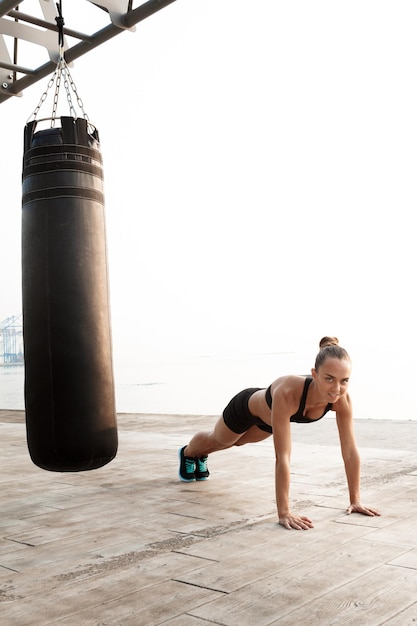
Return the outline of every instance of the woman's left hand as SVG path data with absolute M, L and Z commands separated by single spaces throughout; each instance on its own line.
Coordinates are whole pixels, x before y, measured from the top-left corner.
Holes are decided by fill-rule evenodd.
M 367 507 L 363 505 L 360 503 L 352 503 L 346 510 L 346 514 L 351 514 L 352 512 L 356 512 L 364 515 L 373 516 L 380 516 L 381 514 L 379 510 L 372 507 Z

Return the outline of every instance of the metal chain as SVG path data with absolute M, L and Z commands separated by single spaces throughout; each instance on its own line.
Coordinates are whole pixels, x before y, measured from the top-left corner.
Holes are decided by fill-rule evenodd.
M 69 103 L 70 111 L 76 119 L 77 115 L 74 107 L 72 101 L 70 87 L 76 98 L 77 104 L 83 115 L 84 119 L 89 120 L 88 116 L 84 109 L 84 105 L 82 100 L 78 93 L 78 91 L 74 81 L 71 75 L 68 66 L 63 58 L 63 66 L 62 71 L 64 75 L 64 86 L 66 90 L 68 103 Z
M 58 63 L 55 73 L 56 75 L 55 93 L 54 94 L 53 106 L 51 120 L 51 128 L 55 127 L 56 114 L 58 105 L 60 85 L 61 83 L 61 61 L 62 57 L 61 52 Z
M 29 118 L 28 122 L 32 120 L 35 121 L 41 107 L 45 101 L 51 88 L 55 83 L 55 89 L 52 109 L 51 124 L 51 128 L 55 126 L 56 117 L 57 117 L 58 104 L 62 78 L 63 81 L 70 113 L 73 118 L 77 119 L 77 113 L 74 106 L 71 94 L 71 89 L 75 97 L 77 104 L 81 111 L 85 120 L 90 121 L 84 109 L 83 101 L 79 95 L 75 84 L 73 80 L 64 56 L 64 21 L 62 13 L 62 0 L 56 3 L 58 15 L 55 19 L 58 27 L 58 36 L 59 54 L 57 66 L 52 77 L 48 82 L 46 89 L 42 95 L 38 104 L 34 111 Z
M 56 69 L 40 99 L 39 103 L 27 121 L 35 121 L 41 107 L 47 98 L 49 90 L 55 85 L 55 89 L 52 109 L 51 122 L 51 127 L 54 127 L 57 115 L 58 104 L 62 79 L 65 88 L 67 101 L 69 107 L 70 115 L 76 119 L 78 116 L 72 99 L 71 90 L 74 95 L 78 106 L 84 118 L 89 122 L 89 117 L 85 111 L 83 102 L 79 94 L 64 57 L 63 49 L 60 49 L 59 59 Z
M 42 105 L 45 101 L 48 95 L 48 92 L 52 87 L 55 82 L 56 77 L 58 69 L 57 67 L 53 75 L 48 82 L 47 86 L 40 99 L 38 104 L 33 112 L 27 121 L 29 122 L 32 118 L 36 119 L 38 113 Z

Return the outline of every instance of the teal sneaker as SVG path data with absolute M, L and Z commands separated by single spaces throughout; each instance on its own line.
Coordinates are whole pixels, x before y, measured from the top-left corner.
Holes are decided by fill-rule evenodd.
M 196 481 L 196 472 L 195 474 L 196 466 L 196 462 L 194 458 L 184 456 L 184 450 L 186 446 L 179 449 L 178 454 L 180 463 L 179 470 L 178 474 L 181 481 L 186 482 Z
M 203 457 L 197 458 L 195 460 L 195 476 L 197 481 L 208 480 L 210 475 L 207 463 L 208 459 L 207 455 Z

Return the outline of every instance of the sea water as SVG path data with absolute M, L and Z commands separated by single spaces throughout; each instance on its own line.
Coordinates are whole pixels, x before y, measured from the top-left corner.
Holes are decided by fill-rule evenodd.
M 174 356 L 156 359 L 146 358 L 130 365 L 114 364 L 116 406 L 118 413 L 189 414 L 216 415 L 220 413 L 230 398 L 242 388 L 252 386 L 264 387 L 275 377 L 285 372 L 284 365 L 286 358 L 282 355 L 252 355 L 248 357 L 206 356 Z M 24 366 L 0 366 L 0 409 L 9 409 L 24 410 Z M 277 360 L 281 367 L 277 375 Z
M 218 416 L 233 395 L 246 387 L 267 387 L 276 377 L 290 373 L 309 374 L 309 369 L 304 365 L 307 361 L 299 355 L 287 353 L 228 355 L 175 356 L 155 358 L 144 358 L 133 364 L 114 363 L 116 407 L 118 413 L 177 414 Z M 355 366 L 349 389 L 353 401 L 354 417 L 365 419 L 417 419 L 417 405 L 412 378 L 408 382 L 403 369 L 400 381 L 396 383 L 391 374 L 388 384 L 377 376 L 373 379 L 365 368 L 361 371 Z M 24 410 L 24 366 L 0 366 L 0 409 Z M 384 372 L 384 363 L 379 363 Z

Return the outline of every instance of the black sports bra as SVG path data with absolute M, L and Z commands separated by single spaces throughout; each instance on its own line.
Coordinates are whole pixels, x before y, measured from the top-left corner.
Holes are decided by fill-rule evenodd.
M 305 423 L 310 423 L 315 422 L 323 418 L 326 413 L 330 410 L 332 410 L 332 403 L 328 403 L 323 413 L 320 417 L 316 419 L 312 419 L 304 415 L 305 406 L 308 389 L 313 379 L 311 376 L 306 376 L 305 380 L 304 387 L 299 407 L 296 413 L 290 417 L 290 422 Z M 272 404 L 271 385 L 265 390 L 265 398 L 269 408 L 272 409 Z

